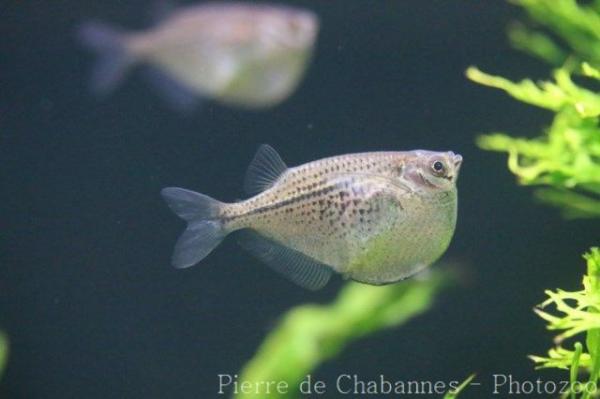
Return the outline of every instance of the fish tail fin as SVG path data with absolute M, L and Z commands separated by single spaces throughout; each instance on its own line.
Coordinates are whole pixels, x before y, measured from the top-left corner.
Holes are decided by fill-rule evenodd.
M 173 212 L 188 223 L 186 229 L 176 243 L 172 259 L 173 266 L 177 268 L 185 268 L 195 265 L 210 253 L 225 237 L 228 233 L 224 227 L 219 215 L 225 204 L 205 195 L 181 188 L 171 187 L 162 189 L 161 195 Z
M 118 85 L 134 62 L 134 58 L 127 49 L 125 43 L 125 34 L 118 29 L 97 21 L 88 21 L 80 25 L 77 29 L 77 37 L 82 44 L 97 54 L 98 59 L 92 71 L 90 86 L 93 93 L 100 96 L 106 95 L 113 91 Z

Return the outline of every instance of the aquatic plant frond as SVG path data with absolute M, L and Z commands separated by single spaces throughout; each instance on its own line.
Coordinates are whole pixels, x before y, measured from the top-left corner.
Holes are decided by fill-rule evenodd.
M 559 332 L 554 339 L 556 346 L 548 351 L 547 356 L 529 356 L 534 361 L 537 369 L 555 368 L 571 370 L 570 377 L 572 386 L 579 382 L 579 373 L 583 371 L 589 376 L 587 383 L 597 385 L 600 378 L 600 249 L 595 247 L 583 256 L 587 263 L 587 272 L 582 281 L 583 288 L 579 291 L 549 290 L 545 292 L 548 298 L 534 310 L 540 317 L 546 321 L 548 330 Z M 585 334 L 585 345 L 580 342 L 575 342 L 571 350 L 564 346 L 565 340 Z
M 476 374 L 472 374 L 464 380 L 456 389 L 449 392 L 442 398 L 444 399 L 456 399 L 460 393 L 466 389 L 476 376 Z
M 562 209 L 566 218 L 591 218 L 600 217 L 600 95 L 598 88 L 600 77 L 600 1 L 596 0 L 585 4 L 574 0 L 510 0 L 525 10 L 530 20 L 513 23 L 509 28 L 509 38 L 515 47 L 555 66 L 551 79 L 539 81 L 524 79 L 518 82 L 486 73 L 474 67 L 467 68 L 466 76 L 473 81 L 486 86 L 500 89 L 519 101 L 552 111 L 555 115 L 549 128 L 535 138 L 522 138 L 512 137 L 505 133 L 496 133 L 479 136 L 477 143 L 482 149 L 508 153 L 508 168 L 516 175 L 520 184 L 547 187 L 536 192 L 536 199 Z
M 575 0 L 511 0 L 511 2 L 523 8 L 532 22 L 527 25 L 520 24 L 509 28 L 509 38 L 514 47 L 530 54 L 556 66 L 562 66 L 569 56 L 576 62 L 588 60 L 595 65 L 600 65 L 600 7 L 597 0 L 587 5 L 583 5 Z
M 0 375 L 1 377 L 3 373 L 8 359 L 9 351 L 9 341 L 7 336 L 2 332 L 0 332 Z
M 288 311 L 275 328 L 265 339 L 254 356 L 246 365 L 240 375 L 240 380 L 253 382 L 266 381 L 285 381 L 290 388 L 288 393 L 270 393 L 269 398 L 299 398 L 299 384 L 322 363 L 337 356 L 350 342 L 384 329 L 397 327 L 429 309 L 436 295 L 454 279 L 446 269 L 438 268 L 425 278 L 406 281 L 401 284 L 378 286 L 371 286 L 352 282 L 345 285 L 333 303 L 326 305 L 302 305 Z M 264 398 L 264 392 L 252 392 L 234 396 L 248 398 Z M 451 399 L 457 396 L 446 396 Z
M 550 126 L 541 133 L 526 138 L 514 137 L 500 131 L 478 137 L 477 144 L 485 150 L 503 152 L 508 155 L 508 168 L 517 177 L 520 184 L 539 187 L 535 194 L 538 200 L 562 209 L 566 218 L 600 218 L 600 93 L 600 0 L 584 2 L 573 0 L 509 0 L 526 11 L 530 21 L 514 23 L 509 27 L 509 39 L 515 47 L 551 64 L 555 68 L 550 79 L 539 81 L 524 79 L 518 82 L 486 73 L 474 67 L 467 68 L 466 74 L 469 79 L 482 85 L 499 89 L 521 102 L 545 109 L 554 113 Z M 546 322 L 548 330 L 555 332 L 554 345 L 545 356 L 531 355 L 537 369 L 555 368 L 568 370 L 570 385 L 561 398 L 586 399 L 599 396 L 598 384 L 600 380 L 600 249 L 592 248 L 584 257 L 587 262 L 587 273 L 583 279 L 583 287 L 580 291 L 546 290 L 547 299 L 533 311 Z
M 600 109 L 600 95 L 575 83 L 570 72 L 565 69 L 555 70 L 553 81 L 537 82 L 527 79 L 517 83 L 501 77 L 487 74 L 474 67 L 467 69 L 467 77 L 478 83 L 503 90 L 515 99 L 556 112 L 551 125 L 542 136 L 531 138 L 516 138 L 503 133 L 492 133 L 478 137 L 477 144 L 482 148 L 487 150 L 508 153 L 508 169 L 517 176 L 520 184 L 549 187 L 538 192 L 536 197 L 540 200 L 563 209 L 565 217 L 571 218 L 590 217 L 600 217 L 600 127 L 599 123 Z M 600 79 L 600 71 L 588 64 L 582 64 L 581 68 L 585 75 L 593 79 Z

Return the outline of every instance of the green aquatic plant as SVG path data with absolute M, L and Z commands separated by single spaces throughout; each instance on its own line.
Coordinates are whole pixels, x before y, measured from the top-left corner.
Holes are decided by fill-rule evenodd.
M 600 114 L 600 95 L 575 83 L 570 72 L 565 67 L 554 71 L 554 80 L 536 83 L 528 79 L 515 83 L 501 77 L 487 74 L 474 67 L 467 69 L 467 76 L 472 80 L 481 84 L 501 89 L 520 101 L 554 111 L 555 115 L 551 126 L 546 130 L 544 135 L 532 139 L 511 137 L 504 133 L 494 133 L 478 137 L 477 144 L 484 149 L 508 153 L 508 167 L 518 177 L 521 184 L 546 187 L 537 191 L 537 197 L 541 200 L 562 208 L 566 217 L 600 217 L 600 126 L 597 121 Z M 588 64 L 582 64 L 582 72 L 591 79 L 599 79 L 600 72 Z
M 547 329 L 560 333 L 555 338 L 556 347 L 550 349 L 547 356 L 530 356 L 539 369 L 548 368 L 570 369 L 570 397 L 575 398 L 577 393 L 584 399 L 598 393 L 600 378 L 600 250 L 596 246 L 583 256 L 587 262 L 587 273 L 583 278 L 583 289 L 573 292 L 561 290 L 546 290 L 547 299 L 534 311 L 542 318 L 548 322 Z M 585 334 L 585 342 L 575 342 L 570 350 L 566 348 L 564 341 L 573 338 Z M 580 376 L 583 372 L 587 376 L 587 380 L 581 381 Z M 553 311 L 545 310 L 550 307 L 554 307 Z
M 474 373 L 467 378 L 454 390 L 449 391 L 443 398 L 444 399 L 454 399 L 458 398 L 459 394 L 466 389 L 466 387 L 470 385 L 470 384 L 476 376 Z
M 537 26 L 533 29 L 521 23 L 514 24 L 508 32 L 514 46 L 557 66 L 551 80 L 536 82 L 528 78 L 517 82 L 485 73 L 472 66 L 466 72 L 468 78 L 480 84 L 500 89 L 519 101 L 549 110 L 554 113 L 551 125 L 541 134 L 533 138 L 516 138 L 503 133 L 494 133 L 479 137 L 476 142 L 483 149 L 508 153 L 508 167 L 518 178 L 520 184 L 544 187 L 536 191 L 537 199 L 562 208 L 565 217 L 600 217 L 600 94 L 598 90 L 600 78 L 600 0 L 596 0 L 583 4 L 574 0 L 513 0 L 512 2 L 522 7 Z M 600 378 L 600 250 L 594 247 L 584 257 L 587 262 L 587 273 L 583 279 L 583 289 L 579 291 L 547 290 L 548 299 L 534 311 L 548 323 L 548 330 L 557 331 L 555 346 L 549 350 L 547 356 L 530 356 L 538 369 L 553 368 L 569 370 L 570 389 L 563 397 L 586 399 L 599 396 L 598 385 Z M 565 344 L 585 334 L 584 342 L 577 341 L 570 345 Z
M 7 337 L 4 333 L 0 332 L 0 375 L 1 377 L 3 373 L 8 359 L 9 346 L 9 342 Z
M 575 0 L 512 0 L 511 2 L 523 8 L 529 17 L 529 23 L 515 23 L 509 29 L 509 38 L 514 46 L 556 66 L 561 66 L 569 60 L 577 64 L 587 61 L 595 65 L 600 65 L 600 1 L 594 0 L 585 5 Z
M 527 78 L 518 82 L 485 73 L 474 67 L 469 67 L 466 73 L 468 78 L 480 84 L 500 89 L 520 101 L 552 111 L 555 115 L 549 128 L 536 138 L 516 138 L 503 133 L 493 133 L 479 137 L 477 143 L 483 149 L 508 153 L 508 165 L 521 184 L 544 187 L 536 191 L 537 198 L 544 202 L 562 208 L 565 216 L 570 218 L 585 217 L 600 217 L 600 93 L 596 90 L 600 77 L 600 0 L 593 1 L 584 6 L 573 0 L 512 0 L 526 11 L 536 28 L 531 28 L 522 23 L 515 23 L 509 30 L 509 37 L 516 47 L 560 67 L 553 72 L 553 79 L 537 82 Z
M 238 380 L 249 383 L 248 393 L 239 392 L 234 397 L 255 398 L 295 398 L 300 396 L 300 385 L 320 364 L 337 356 L 350 342 L 383 329 L 396 327 L 429 309 L 435 297 L 452 279 L 448 271 L 437 268 L 424 279 L 414 279 L 398 284 L 382 286 L 373 286 L 350 282 L 345 285 L 333 303 L 326 305 L 301 305 L 290 310 L 283 316 L 278 325 L 266 338 L 255 355 L 243 369 Z M 266 394 L 265 381 L 283 382 L 287 388 L 282 391 L 272 386 Z M 319 397 L 327 397 L 326 392 Z

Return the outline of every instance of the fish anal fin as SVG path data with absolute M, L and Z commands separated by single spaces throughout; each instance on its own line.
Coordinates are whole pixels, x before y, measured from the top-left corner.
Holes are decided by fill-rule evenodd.
M 329 280 L 332 274 L 332 269 L 328 266 L 317 261 L 295 250 L 280 244 L 267 238 L 252 230 L 245 230 L 240 233 L 239 243 L 245 249 L 265 263 L 274 270 L 279 273 L 292 282 L 304 288 L 311 290 L 318 290 L 325 286 Z
M 166 102 L 167 106 L 174 110 L 183 114 L 190 114 L 203 103 L 201 96 L 183 83 L 170 76 L 167 72 L 157 67 L 149 66 L 145 66 L 143 70 L 143 74 L 147 80 L 158 93 Z
M 244 186 L 245 192 L 250 195 L 255 195 L 271 187 L 280 176 L 287 170 L 287 166 L 276 151 L 270 145 L 264 144 L 260 146 L 248 168 L 245 179 Z

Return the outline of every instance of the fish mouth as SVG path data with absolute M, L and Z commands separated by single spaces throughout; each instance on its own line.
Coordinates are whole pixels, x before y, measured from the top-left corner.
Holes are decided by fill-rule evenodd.
M 455 154 L 454 152 L 450 151 L 448 153 L 450 162 L 451 162 L 453 166 L 452 171 L 452 175 L 450 175 L 446 176 L 447 180 L 452 181 L 458 176 L 460 168 L 462 164 L 463 158 L 460 154 Z

